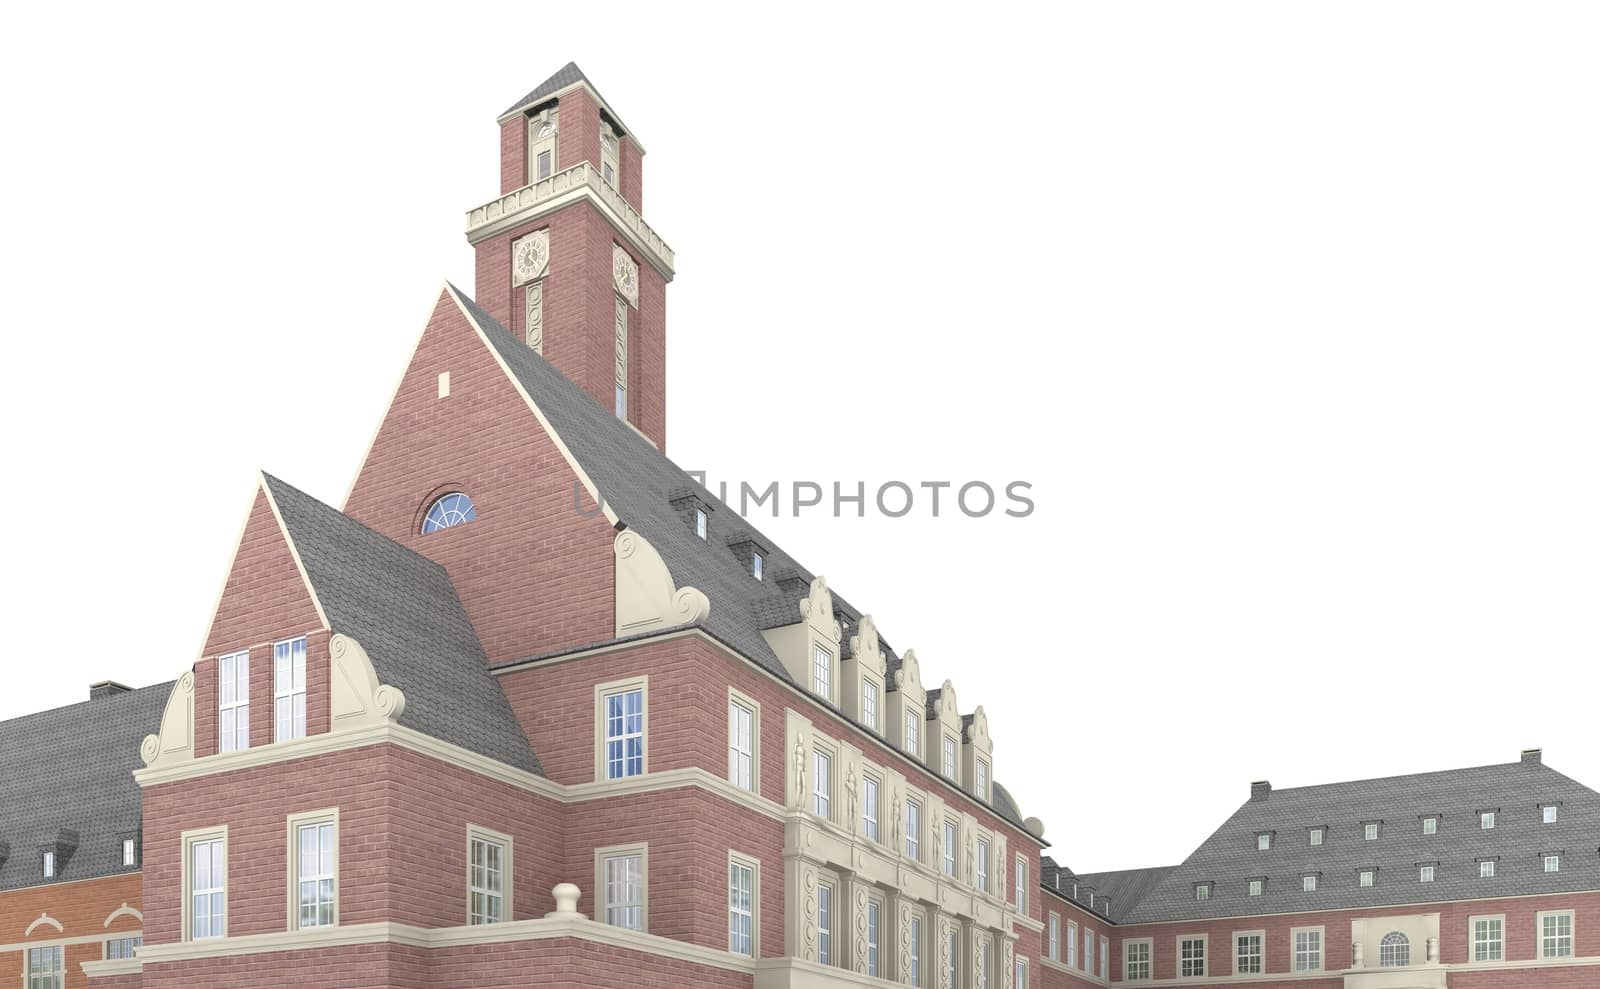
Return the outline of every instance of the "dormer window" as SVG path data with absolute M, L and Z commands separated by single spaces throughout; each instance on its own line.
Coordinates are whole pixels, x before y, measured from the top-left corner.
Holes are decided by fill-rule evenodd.
M 1363 832 L 1364 840 L 1373 841 L 1379 839 L 1381 827 L 1379 822 L 1366 822 L 1363 827 Z
M 1210 899 L 1212 890 L 1212 884 L 1208 882 L 1194 884 L 1194 897 L 1196 901 L 1202 901 Z
M 121 843 L 121 862 L 124 867 L 131 867 L 137 865 L 137 846 L 134 838 L 124 838 Z
M 702 508 L 696 508 L 694 512 L 694 530 L 697 537 L 703 541 L 708 540 L 708 517 L 706 511 Z
M 1479 870 L 1480 878 L 1493 878 L 1496 873 L 1496 864 L 1494 859 L 1485 859 L 1479 861 Z
M 1266 851 L 1271 849 L 1272 845 L 1272 834 L 1268 832 L 1257 833 L 1256 840 L 1256 846 L 1258 851 Z
M 1370 888 L 1375 886 L 1376 869 L 1364 869 L 1359 871 L 1358 880 L 1359 886 L 1363 888 Z
M 1317 890 L 1318 884 L 1318 874 L 1307 874 L 1302 877 L 1302 886 L 1303 892 L 1313 892 Z
M 1550 853 L 1543 856 L 1543 871 L 1546 873 L 1556 873 L 1560 872 L 1561 864 L 1561 856 L 1557 853 Z
M 1310 846 L 1314 847 L 1323 845 L 1325 836 L 1325 828 L 1321 827 L 1314 827 L 1309 829 L 1308 834 L 1308 842 Z
M 975 792 L 979 798 L 987 802 L 989 798 L 989 765 L 986 760 L 979 758 L 976 762 L 976 779 Z
M 870 729 L 874 731 L 879 731 L 878 715 L 879 691 L 876 681 L 863 679 L 862 684 L 862 697 L 861 714 L 863 723 Z
M 751 564 L 753 577 L 758 580 L 763 580 L 764 560 L 763 554 L 759 551 L 752 551 Z
M 1436 862 L 1419 865 L 1419 882 L 1424 883 L 1434 883 L 1437 866 Z
M 1558 805 L 1551 804 L 1542 806 L 1542 815 L 1541 819 L 1543 824 L 1553 824 L 1558 822 Z
M 1495 828 L 1496 824 L 1497 812 L 1492 810 L 1480 812 L 1480 829 L 1485 830 L 1490 830 Z
M 1438 818 L 1435 816 L 1427 816 L 1422 819 L 1422 833 L 1427 836 L 1436 835 L 1438 828 Z
M 1265 879 L 1256 878 L 1249 881 L 1248 886 L 1248 895 L 1251 897 L 1258 897 L 1263 895 Z
M 956 757 L 957 747 L 955 738 L 947 735 L 943 737 L 941 771 L 946 778 L 955 779 L 957 770 L 957 762 Z
M 54 878 L 56 874 L 56 852 L 47 850 L 42 853 L 42 866 L 41 873 L 43 878 Z
M 813 680 L 813 692 L 827 701 L 831 698 L 831 678 L 832 656 L 826 649 L 819 645 L 814 647 Z

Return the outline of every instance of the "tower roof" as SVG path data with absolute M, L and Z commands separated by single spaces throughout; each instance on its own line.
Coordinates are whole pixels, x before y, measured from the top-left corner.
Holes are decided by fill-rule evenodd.
M 570 61 L 499 115 L 497 120 L 503 121 L 578 85 L 587 87 L 605 112 L 620 130 L 631 135 L 631 131 L 623 124 L 618 114 L 576 63 Z M 632 135 L 635 145 L 639 143 L 636 135 Z

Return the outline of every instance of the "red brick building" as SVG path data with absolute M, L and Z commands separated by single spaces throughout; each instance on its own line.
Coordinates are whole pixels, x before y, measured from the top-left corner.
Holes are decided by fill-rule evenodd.
M 1506 766 L 1275 792 L 1266 785 L 1180 866 L 1078 876 L 1046 855 L 1042 829 L 998 782 L 988 719 L 891 645 L 874 622 L 665 457 L 665 295 L 674 255 L 642 217 L 643 147 L 576 66 L 569 65 L 501 115 L 502 196 L 468 213 L 468 239 L 478 252 L 475 297 L 445 285 L 341 510 L 264 474 L 249 509 L 203 651 L 175 682 L 139 690 L 97 684 L 89 702 L 0 724 L 0 968 L 27 988 L 229 986 L 912 986 L 983 989 L 1149 983 L 1368 989 L 1600 985 L 1600 797 L 1527 756 Z

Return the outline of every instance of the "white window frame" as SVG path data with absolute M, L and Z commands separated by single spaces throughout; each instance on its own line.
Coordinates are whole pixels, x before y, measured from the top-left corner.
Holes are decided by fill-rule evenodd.
M 1255 930 L 1234 931 L 1232 935 L 1233 947 L 1233 972 L 1234 976 L 1261 974 L 1265 973 L 1265 956 L 1266 934 L 1264 928 Z M 1254 956 L 1246 956 L 1242 949 L 1241 941 L 1246 938 L 1256 938 Z M 1244 967 L 1242 963 L 1249 957 L 1253 957 L 1255 964 L 1253 968 Z
M 512 919 L 513 865 L 514 842 L 510 835 L 469 823 L 466 829 L 466 853 L 464 879 L 466 894 L 465 905 L 466 925 L 480 926 L 506 922 Z M 499 871 L 499 889 L 495 889 L 490 883 L 475 884 L 473 873 L 473 849 L 476 844 L 499 847 L 501 855 L 501 867 Z M 481 914 L 473 911 L 473 897 L 474 893 L 482 895 L 485 909 Z M 488 909 L 491 903 L 498 903 L 498 915 Z
M 1316 892 L 1319 885 L 1318 876 L 1315 874 L 1307 874 L 1302 876 L 1302 892 L 1308 893 Z
M 880 731 L 879 720 L 879 713 L 881 690 L 876 680 L 863 676 L 862 683 L 862 719 L 865 726 L 875 732 Z
M 953 989 L 958 985 L 960 962 L 960 946 L 961 942 L 958 930 L 952 925 L 945 931 L 943 950 L 945 955 L 944 962 L 946 985 Z
M 839 964 L 834 947 L 834 934 L 836 923 L 836 902 L 837 886 L 831 878 L 825 877 L 818 880 L 817 895 L 817 951 L 818 963 L 827 966 L 835 966 Z
M 1123 941 L 1123 982 L 1144 982 L 1153 981 L 1153 968 L 1154 964 L 1153 939 L 1148 937 L 1127 939 Z M 1132 957 L 1136 947 L 1143 947 L 1143 959 L 1137 959 Z M 1139 973 L 1135 974 L 1134 966 L 1140 966 Z
M 1575 911 L 1570 909 L 1563 910 L 1535 912 L 1535 935 L 1537 943 L 1537 957 L 1542 960 L 1569 959 L 1576 957 L 1577 936 Z M 1551 938 L 1545 929 L 1547 921 L 1554 921 L 1558 922 L 1563 919 L 1567 921 L 1567 931 L 1564 936 L 1558 933 L 1554 936 L 1557 941 L 1564 940 L 1566 950 L 1553 953 L 1548 950 Z
M 868 976 L 874 978 L 880 977 L 880 965 L 881 955 L 879 942 L 884 909 L 881 898 L 869 895 L 866 907 L 865 930 L 865 969 Z
M 1325 841 L 1326 831 L 1325 827 L 1313 827 L 1308 830 L 1308 847 L 1319 847 L 1323 845 Z
M 138 865 L 138 844 L 136 838 L 125 838 L 121 840 L 122 862 L 123 867 L 132 867 Z
M 1468 918 L 1467 933 L 1468 937 L 1467 952 L 1467 963 L 1472 964 L 1482 964 L 1503 961 L 1507 956 L 1507 941 L 1508 933 L 1505 921 L 1505 914 L 1472 916 Z M 1480 958 L 1478 950 L 1479 945 L 1478 930 L 1479 924 L 1485 924 L 1487 932 L 1494 929 L 1488 925 L 1498 925 L 1498 939 L 1485 938 L 1481 943 L 1485 946 L 1485 957 Z
M 987 894 L 990 890 L 989 871 L 990 845 L 990 838 L 981 835 L 976 842 L 976 884 L 979 891 Z
M 1376 869 L 1363 869 L 1358 871 L 1358 888 L 1374 888 L 1376 884 Z
M 1067 938 L 1066 942 L 1067 952 L 1066 965 L 1070 968 L 1078 967 L 1078 922 L 1069 919 L 1067 927 Z
M 729 860 L 729 952 L 752 958 L 760 958 L 760 859 L 730 849 Z M 741 909 L 736 897 L 738 891 L 735 887 L 739 872 L 748 871 L 750 878 L 750 898 L 748 911 Z M 745 952 L 736 940 L 741 935 L 735 923 L 743 917 L 749 927 L 749 951 Z
M 630 843 L 596 848 L 594 854 L 596 902 L 595 919 L 610 926 L 645 933 L 649 931 L 649 866 L 648 843 Z M 631 884 L 626 875 L 619 876 L 619 882 L 612 882 L 612 863 L 625 863 L 637 859 L 637 902 L 613 900 L 614 887 L 622 885 L 625 891 Z M 637 911 L 637 927 L 625 922 L 629 911 Z
M 1026 915 L 1028 908 L 1027 890 L 1029 885 L 1028 875 L 1029 871 L 1027 857 L 1019 852 L 1014 857 L 1014 905 L 1017 912 Z
M 867 839 L 876 842 L 880 840 L 879 817 L 879 804 L 881 788 L 880 780 L 874 775 L 864 772 L 862 778 L 862 792 L 861 796 L 862 812 L 862 833 Z
M 812 813 L 823 820 L 832 820 L 831 814 L 834 803 L 834 776 L 835 754 L 831 748 L 814 742 L 812 758 Z M 828 772 L 823 772 L 825 766 Z
M 28 944 L 23 947 L 23 976 L 25 989 L 64 989 L 66 982 L 65 946 L 61 944 Z M 41 961 L 47 968 L 35 968 L 36 961 Z
M 942 734 L 941 751 L 941 774 L 946 778 L 953 781 L 958 779 L 958 746 L 955 737 L 948 734 Z
M 1547 874 L 1560 873 L 1561 857 L 1558 853 L 1550 853 L 1542 856 L 1543 868 L 1543 872 Z
M 1438 817 L 1430 815 L 1423 818 L 1422 825 L 1422 834 L 1425 836 L 1432 836 L 1437 834 L 1438 826 Z
M 919 797 L 908 794 L 905 800 L 903 849 L 905 856 L 913 861 L 920 862 L 922 822 L 924 806 Z
M 1480 860 L 1478 864 L 1480 879 L 1494 878 L 1496 875 L 1496 862 L 1493 858 Z
M 41 876 L 46 879 L 55 878 L 56 874 L 56 853 L 52 850 L 44 850 L 41 854 Z
M 907 982 L 918 989 L 923 985 L 922 972 L 922 956 L 924 919 L 921 909 L 912 908 L 909 925 L 907 950 L 908 956 Z
M 286 821 L 287 847 L 287 930 L 292 931 L 309 928 L 338 926 L 341 885 L 339 876 L 340 846 L 339 809 L 335 807 L 289 815 Z M 330 827 L 332 831 L 331 859 L 326 870 L 320 868 L 310 877 L 303 875 L 300 843 L 301 829 Z M 300 915 L 300 884 L 309 880 L 319 883 L 326 881 L 331 883 L 330 918 L 327 924 L 316 922 L 308 924 L 302 922 Z M 320 905 L 320 887 L 317 905 Z
M 1111 942 L 1108 936 L 1102 935 L 1099 939 L 1100 944 L 1099 965 L 1099 976 L 1102 981 L 1109 981 L 1109 959 Z
M 827 701 L 832 701 L 832 687 L 834 680 L 832 673 L 833 657 L 831 652 L 821 644 L 813 643 L 812 686 L 813 693 Z
M 1028 983 L 1028 971 L 1026 958 L 1018 954 L 1014 959 L 1014 985 L 1015 989 L 1027 989 Z
M 182 831 L 180 835 L 182 858 L 181 866 L 182 912 L 182 941 L 208 940 L 227 937 L 230 898 L 227 879 L 231 858 L 228 843 L 228 825 Z M 220 841 L 222 857 L 222 881 L 218 886 L 213 875 L 213 884 L 200 889 L 194 887 L 193 854 L 195 846 Z M 222 931 L 197 937 L 195 933 L 193 907 L 194 896 L 201 895 L 221 895 L 222 908 L 220 922 Z
M 552 110 L 544 114 L 530 118 L 528 133 L 528 184 L 533 184 L 548 178 L 556 173 L 559 167 L 557 148 L 559 137 L 558 111 Z M 540 153 L 547 153 L 549 157 L 549 171 L 541 175 L 538 166 Z M 551 128 L 551 133 L 543 138 L 538 135 L 547 122 Z
M 1207 976 L 1209 969 L 1209 934 L 1180 934 L 1175 939 L 1176 950 L 1175 961 L 1175 970 L 1181 978 L 1195 978 Z M 1199 952 L 1188 959 L 1184 958 L 1185 944 L 1199 944 Z
M 597 684 L 594 689 L 595 761 L 595 782 L 605 782 L 647 775 L 649 771 L 649 679 L 648 674 Z M 617 776 L 610 776 L 609 743 L 612 739 L 608 715 L 608 705 L 611 698 L 634 693 L 640 693 L 639 729 L 636 733 L 628 730 L 626 704 L 624 700 L 622 731 L 615 738 L 622 743 L 621 773 Z M 640 743 L 639 772 L 627 773 L 628 763 L 627 740 L 638 736 Z
M 735 787 L 759 794 L 760 742 L 760 703 L 731 687 L 728 692 L 729 714 L 729 778 Z M 748 716 L 749 736 L 747 740 L 740 737 L 740 712 Z
M 1290 928 L 1290 956 L 1292 972 L 1317 972 L 1324 971 L 1326 939 L 1324 926 L 1311 926 Z M 1301 940 L 1302 936 L 1306 937 L 1308 945 L 1314 942 L 1314 948 L 1308 946 L 1302 953 Z
M 697 537 L 703 541 L 708 541 L 708 516 L 706 512 L 703 508 L 696 508 L 694 519 L 694 530 Z
M 1267 851 L 1271 849 L 1272 841 L 1272 835 L 1268 832 L 1257 833 L 1257 838 L 1256 845 L 1257 851 Z
M 602 121 L 600 136 L 600 172 L 603 181 L 617 192 L 621 193 L 620 150 L 621 137 L 606 122 Z M 607 142 L 608 135 L 611 140 Z
M 945 875 L 953 877 L 957 876 L 958 864 L 959 824 L 953 819 L 947 817 L 943 823 L 942 869 Z
M 1055 961 L 1060 961 L 1059 951 L 1060 947 L 1060 918 L 1057 912 L 1051 911 L 1048 915 L 1047 957 Z
M 307 688 L 308 652 L 307 636 L 303 635 L 275 642 L 273 646 L 274 704 L 274 742 L 282 742 L 305 738 L 308 732 L 307 717 L 308 692 Z M 285 662 L 287 662 L 288 682 L 284 678 Z
M 244 750 L 250 748 L 250 698 L 249 651 L 247 649 L 219 656 L 217 660 L 218 684 L 218 725 L 218 753 Z M 225 727 L 232 714 L 234 726 L 231 738 Z M 226 688 L 231 680 L 233 700 L 228 700 L 229 692 Z M 239 690 L 241 678 L 243 682 L 242 699 Z
M 987 759 L 979 757 L 975 760 L 975 770 L 974 791 L 976 796 L 986 803 L 990 801 L 990 765 Z
M 1247 895 L 1251 897 L 1258 897 L 1264 894 L 1264 890 L 1265 880 L 1258 878 L 1248 880 Z
M 1480 811 L 1480 830 L 1491 830 L 1495 828 L 1497 824 L 1497 811 Z
M 1095 968 L 1095 956 L 1094 952 L 1095 940 L 1095 932 L 1086 925 L 1083 929 L 1083 970 L 1092 974 Z
M 1366 822 L 1363 826 L 1363 839 L 1369 841 L 1377 841 L 1381 834 L 1381 824 L 1374 822 Z
M 1432 864 L 1419 865 L 1419 883 L 1435 883 L 1437 866 Z
M 752 576 L 759 581 L 764 581 L 764 556 L 762 552 L 758 550 L 753 550 L 751 562 L 752 572 Z
M 1205 901 L 1211 899 L 1212 887 L 1213 883 L 1207 882 L 1194 883 L 1194 899 L 1197 901 Z
M 902 746 L 903 750 L 921 759 L 921 717 L 919 712 L 913 709 L 911 705 L 907 705 L 904 715 L 904 720 Z
M 1551 824 L 1558 823 L 1559 817 L 1559 806 L 1555 804 L 1547 804 L 1541 806 L 1541 822 L 1546 825 Z

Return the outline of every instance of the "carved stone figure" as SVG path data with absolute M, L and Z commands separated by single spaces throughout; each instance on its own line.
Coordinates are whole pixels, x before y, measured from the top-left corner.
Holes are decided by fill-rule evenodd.
M 795 807 L 803 807 L 805 791 L 805 758 L 804 745 L 802 740 L 797 739 L 794 751 Z
M 1352 945 L 1352 968 L 1364 968 L 1364 943 L 1360 941 L 1355 941 Z
M 848 818 L 850 831 L 854 833 L 856 829 L 858 792 L 854 773 L 852 769 L 847 771 L 846 777 Z

